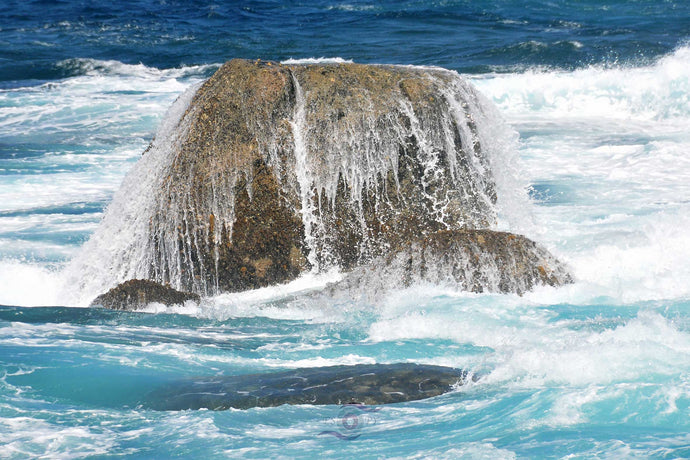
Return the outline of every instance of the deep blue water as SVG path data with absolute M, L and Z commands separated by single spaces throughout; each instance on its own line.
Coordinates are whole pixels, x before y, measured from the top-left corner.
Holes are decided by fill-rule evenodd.
M 281 60 L 325 56 L 339 56 L 365 63 L 436 65 L 464 72 L 506 71 L 537 66 L 570 69 L 603 62 L 608 64 L 648 62 L 675 49 L 690 34 L 690 5 L 681 1 L 470 1 L 411 1 L 389 2 L 352 1 L 348 2 L 246 1 L 239 2 L 163 1 L 82 2 L 78 1 L 6 1 L 0 6 L 1 60 L 0 78 L 6 85 L 23 80 L 48 80 L 80 75 L 84 69 L 77 63 L 58 63 L 75 58 L 106 60 L 164 68 L 224 62 L 231 57 Z
M 0 458 L 319 458 L 329 456 L 388 458 L 690 458 L 690 197 L 690 1 L 465 1 L 337 2 L 65 1 L 5 1 L 0 2 Z M 63 270 L 92 234 L 126 173 L 140 157 L 175 98 L 210 75 L 225 61 L 236 57 L 276 60 L 337 57 L 358 62 L 441 66 L 458 71 L 493 103 L 520 140 L 506 147 L 506 163 L 496 168 L 502 182 L 501 227 L 539 240 L 570 266 L 577 282 L 561 289 L 544 288 L 523 296 L 465 294 L 443 286 L 415 286 L 367 300 L 333 296 L 321 290 L 329 275 L 305 278 L 293 284 L 239 294 L 225 294 L 171 310 L 152 304 L 145 312 L 127 313 L 85 308 L 73 300 Z M 157 412 L 140 405 L 149 390 L 181 379 L 344 364 L 415 362 L 466 368 L 480 379 L 447 395 L 416 402 L 390 405 L 364 418 L 356 441 L 344 441 L 320 432 L 343 429 L 341 407 L 287 406 L 251 410 Z

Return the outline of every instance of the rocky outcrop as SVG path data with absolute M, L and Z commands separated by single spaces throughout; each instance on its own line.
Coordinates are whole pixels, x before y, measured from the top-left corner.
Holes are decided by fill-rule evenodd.
M 124 282 L 93 300 L 90 306 L 95 307 L 99 307 L 117 310 L 137 310 L 145 307 L 151 303 L 160 303 L 167 306 L 184 304 L 187 301 L 200 302 L 199 295 L 191 293 L 178 291 L 174 289 L 149 280 L 144 280 L 136 279 Z
M 195 409 L 225 410 L 230 408 L 245 409 L 256 407 L 272 407 L 288 404 L 336 405 L 349 404 L 374 405 L 412 401 L 441 395 L 464 383 L 469 377 L 467 371 L 448 367 L 407 363 L 392 364 L 377 364 L 308 368 L 278 372 L 232 376 L 200 377 L 170 384 L 151 392 L 141 404 L 145 407 L 157 410 L 184 410 Z
M 370 261 L 411 239 L 445 229 L 485 227 L 495 221 L 495 188 L 487 158 L 483 154 L 473 115 L 478 103 L 472 91 L 456 74 L 440 69 L 349 64 L 291 65 L 235 60 L 228 62 L 198 90 L 186 114 L 188 133 L 166 174 L 163 195 L 151 220 L 158 259 L 150 276 L 196 292 L 237 291 L 288 281 L 310 267 L 338 266 L 346 270 Z
M 471 292 L 516 293 L 521 295 L 539 285 L 559 286 L 573 281 L 566 267 L 550 254 L 547 250 L 526 237 L 510 233 L 487 230 L 438 231 L 420 239 L 405 243 L 402 248 L 353 271 L 342 281 L 331 286 L 331 289 L 345 289 L 367 294 L 371 297 L 396 287 L 406 287 L 415 283 L 424 282 L 450 286 Z
M 477 268 L 463 272 L 471 277 L 452 276 L 464 289 L 522 292 L 536 283 L 559 284 L 568 278 L 540 272 L 541 259 L 515 256 L 515 264 L 497 248 L 505 242 L 516 255 L 532 244 L 522 237 L 511 238 L 484 230 L 481 236 L 488 245 L 470 241 L 459 232 L 491 228 L 496 222 L 497 187 L 492 170 L 503 145 L 497 141 L 489 103 L 455 73 L 438 68 L 337 63 L 284 65 L 270 62 L 235 60 L 226 63 L 194 93 L 178 121 L 166 121 L 169 131 L 157 137 L 125 182 L 130 189 L 117 195 L 88 251 L 110 261 L 80 261 L 86 271 L 105 264 L 104 276 L 120 280 L 144 278 L 203 295 L 252 289 L 292 280 L 305 270 L 338 267 L 346 271 L 371 264 L 385 267 L 411 255 L 425 263 L 409 275 L 428 279 L 437 277 L 430 268 L 431 252 L 439 259 L 455 253 L 477 258 Z M 113 241 L 123 244 L 104 251 L 94 247 Z M 519 283 L 507 283 L 509 276 L 524 277 Z M 486 270 L 497 269 L 502 274 L 491 277 Z M 455 232 L 445 248 L 447 232 Z M 128 209 L 129 199 L 138 209 Z

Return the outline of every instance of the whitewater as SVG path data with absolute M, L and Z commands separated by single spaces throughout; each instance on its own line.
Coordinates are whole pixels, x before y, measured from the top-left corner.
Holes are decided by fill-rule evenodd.
M 690 456 L 690 158 L 690 46 L 682 46 L 651 63 L 594 65 L 571 70 L 534 67 L 509 72 L 462 75 L 493 103 L 509 127 L 515 151 L 493 169 L 501 184 L 498 227 L 538 240 L 571 268 L 576 283 L 560 288 L 543 287 L 523 295 L 461 293 L 446 286 L 423 285 L 387 292 L 374 300 L 326 291 L 325 285 L 342 277 L 339 273 L 308 274 L 290 284 L 241 293 L 223 294 L 172 308 L 151 303 L 144 312 L 130 313 L 90 309 L 72 299 L 65 269 L 95 229 L 126 174 L 137 161 L 178 97 L 207 78 L 220 64 L 165 69 L 90 58 L 61 62 L 79 75 L 42 83 L 0 90 L 0 328 L 0 458 L 134 457 L 286 458 L 328 455 L 415 458 L 682 458 Z M 357 441 L 318 434 L 339 424 L 338 406 L 285 406 L 247 410 L 158 412 L 140 408 L 142 391 L 184 377 L 240 374 L 305 367 L 396 362 L 413 362 L 465 368 L 479 378 L 448 394 L 417 402 L 384 406 L 363 420 Z

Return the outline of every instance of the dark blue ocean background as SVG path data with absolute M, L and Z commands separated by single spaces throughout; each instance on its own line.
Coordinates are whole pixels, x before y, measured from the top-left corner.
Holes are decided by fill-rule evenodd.
M 271 1 L 0 1 L 0 458 L 325 458 L 690 458 L 690 107 L 690 1 L 574 1 Z M 570 265 L 576 283 L 559 289 L 543 288 L 524 296 L 462 293 L 445 286 L 415 286 L 371 300 L 329 296 L 321 290 L 330 277 L 308 276 L 290 285 L 237 294 L 224 294 L 177 308 L 150 305 L 145 312 L 105 311 L 71 299 L 74 289 L 63 273 L 98 225 L 127 171 L 138 161 L 175 99 L 231 58 L 272 60 L 338 58 L 355 62 L 439 66 L 457 71 L 494 104 L 503 120 L 492 119 L 514 138 L 495 172 L 508 196 L 499 212 L 501 228 L 529 235 Z M 154 411 L 145 408 L 146 393 L 164 384 L 193 378 L 345 364 L 413 362 L 466 368 L 480 379 L 447 395 L 416 402 L 386 406 L 361 421 L 356 441 L 343 441 L 322 431 L 345 431 L 338 406 L 298 406 L 226 411 Z
M 0 79 L 5 85 L 27 80 L 48 80 L 80 75 L 81 68 L 56 64 L 62 61 L 77 58 L 112 60 L 130 64 L 140 63 L 161 69 L 223 62 L 231 58 L 278 60 L 338 56 L 364 63 L 436 65 L 467 73 L 505 72 L 533 67 L 572 69 L 594 64 L 634 64 L 647 63 L 673 50 L 689 38 L 690 30 L 690 5 L 681 1 L 456 1 L 339 2 L 329 1 L 302 2 L 284 1 L 209 2 L 203 1 L 19 1 L 5 0 L 0 7 Z

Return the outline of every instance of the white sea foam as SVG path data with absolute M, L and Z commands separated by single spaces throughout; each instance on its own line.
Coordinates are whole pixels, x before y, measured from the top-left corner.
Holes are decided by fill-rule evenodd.
M 351 12 L 352 11 L 369 11 L 376 10 L 378 6 L 372 5 L 350 4 L 342 4 L 338 5 L 332 5 L 325 8 L 328 10 L 338 10 Z
M 503 113 L 510 116 L 525 115 L 535 118 L 542 116 L 555 122 L 592 117 L 602 120 L 614 119 L 646 121 L 690 116 L 689 96 L 690 90 L 690 47 L 681 47 L 674 53 L 659 60 L 656 64 L 646 67 L 616 67 L 612 68 L 592 67 L 571 72 L 561 71 L 529 71 L 519 74 L 494 75 L 489 78 L 481 77 L 474 79 L 475 84 L 496 103 Z
M 88 168 L 74 168 L 71 164 L 80 160 L 68 157 L 44 158 L 36 161 L 35 174 L 28 170 L 10 180 L 0 182 L 0 211 L 26 211 L 30 218 L 31 210 L 39 208 L 47 208 L 75 203 L 92 202 L 104 202 L 110 200 L 121 180 L 122 176 L 131 165 L 126 159 L 136 158 L 147 145 L 142 139 L 134 139 L 132 144 L 123 149 L 117 148 L 109 152 L 104 151 L 99 155 L 91 155 L 81 159 L 82 164 L 91 163 Z M 41 173 L 39 169 L 49 162 L 55 164 L 57 168 L 49 173 Z
M 440 358 L 439 364 L 469 367 L 485 375 L 480 382 L 484 384 L 496 384 L 519 388 L 537 388 L 549 384 L 564 384 L 578 386 L 598 384 L 603 385 L 623 381 L 646 381 L 657 376 L 680 376 L 690 371 L 690 333 L 659 313 L 644 310 L 629 319 L 555 320 L 554 308 L 544 309 L 521 298 L 502 296 L 433 297 L 434 290 L 430 288 L 425 297 L 419 288 L 401 294 L 383 306 L 381 317 L 369 326 L 369 339 L 374 342 L 419 339 L 443 339 L 492 350 L 490 354 L 449 363 L 446 358 Z M 400 298 L 415 299 L 400 302 Z
M 442 459 L 457 460 L 463 459 L 474 460 L 509 460 L 516 459 L 517 455 L 513 452 L 507 449 L 498 448 L 489 442 L 466 442 L 449 448 L 429 449 L 425 449 L 419 452 L 409 454 L 404 457 L 390 457 L 393 458 L 421 459 L 432 458 L 442 460 Z
M 337 269 L 320 273 L 306 273 L 291 282 L 263 288 L 236 293 L 224 293 L 209 299 L 200 306 L 197 314 L 204 317 L 212 317 L 218 319 L 226 319 L 230 317 L 266 317 L 276 319 L 323 321 L 331 321 L 340 316 L 337 311 L 337 307 L 320 302 L 318 297 L 313 297 L 309 295 L 322 289 L 328 284 L 339 281 L 343 276 Z
M 288 59 L 280 62 L 283 64 L 288 65 L 313 64 L 332 64 L 353 63 L 353 61 L 339 57 L 321 57 L 319 58 L 310 58 Z
M 43 458 L 66 459 L 98 455 L 106 455 L 115 445 L 115 434 L 101 429 L 95 430 L 88 427 L 78 426 L 66 426 L 41 419 L 41 416 L 52 416 L 56 414 L 34 414 L 30 417 L 0 417 L 0 430 L 3 434 L 3 440 L 0 446 L 0 456 L 11 458 Z
M 47 267 L 43 264 L 22 262 L 22 261 L 5 259 L 0 261 L 0 305 L 43 306 L 58 305 L 58 295 L 61 288 L 62 280 L 58 269 Z
M 616 304 L 690 296 L 690 288 L 686 281 L 690 272 L 690 240 L 687 235 L 690 188 L 690 136 L 687 127 L 690 122 L 690 47 L 682 47 L 648 67 L 589 68 L 570 72 L 530 72 L 475 78 L 473 83 L 498 106 L 507 119 L 521 134 L 520 153 L 528 180 L 537 190 L 537 199 L 546 200 L 533 208 L 536 225 L 523 231 L 544 244 L 572 266 L 578 284 L 557 291 L 542 291 L 527 295 L 535 301 L 585 303 L 604 295 Z
M 89 76 L 101 76 L 105 75 L 123 77 L 137 77 L 137 78 L 158 80 L 163 79 L 175 79 L 193 77 L 200 77 L 220 67 L 220 64 L 211 64 L 191 66 L 184 66 L 176 68 L 164 69 L 160 69 L 142 64 L 128 64 L 114 60 L 102 60 L 87 58 L 77 58 L 60 61 L 57 65 L 58 68 L 68 71 Z
M 0 103 L 4 108 L 0 113 L 0 143 L 7 146 L 17 145 L 17 151 L 7 151 L 0 164 L 3 174 L 0 183 L 0 230 L 0 301 L 20 305 L 53 304 L 62 302 L 53 295 L 57 275 L 33 262 L 20 264 L 19 259 L 52 262 L 70 259 L 83 236 L 94 231 L 101 216 L 97 206 L 110 200 L 120 184 L 125 173 L 145 148 L 157 122 L 175 97 L 189 85 L 201 80 L 208 69 L 204 66 L 162 70 L 136 65 L 132 66 L 114 61 L 81 59 L 62 62 L 59 66 L 82 66 L 77 76 L 32 87 L 0 90 Z M 45 289 L 25 289 L 22 297 L 20 286 L 34 285 L 40 280 Z M 78 210 L 83 206 L 89 208 L 83 212 Z M 45 277 L 50 272 L 50 283 Z
M 58 137 L 65 134 L 78 138 L 82 136 L 94 143 L 105 137 L 120 134 L 134 137 L 149 134 L 150 124 L 144 132 L 136 130 L 141 128 L 141 119 L 146 120 L 146 116 L 157 118 L 177 95 L 189 85 L 189 80 L 201 80 L 202 76 L 182 78 L 185 74 L 165 73 L 159 74 L 148 68 L 148 71 L 126 73 L 88 72 L 84 75 L 74 77 L 29 88 L 18 88 L 0 91 L 0 101 L 5 109 L 0 115 L 0 127 L 5 138 L 12 136 L 23 138 L 30 135 L 45 139 L 50 136 Z

